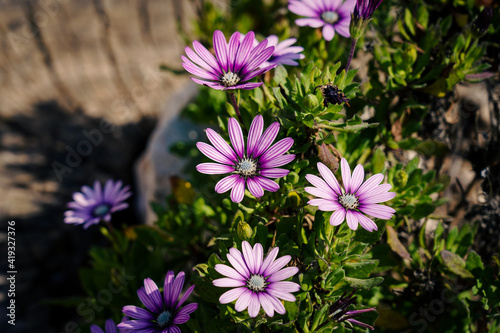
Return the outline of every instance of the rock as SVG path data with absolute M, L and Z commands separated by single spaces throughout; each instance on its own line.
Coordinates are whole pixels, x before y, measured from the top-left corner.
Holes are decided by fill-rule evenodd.
M 166 196 L 171 193 L 171 177 L 176 176 L 182 176 L 182 170 L 185 163 L 181 158 L 173 154 L 169 151 L 169 147 L 174 143 L 178 141 L 183 141 L 192 140 L 201 134 L 201 129 L 188 120 L 180 118 L 179 114 L 189 101 L 195 97 L 198 91 L 196 84 L 188 82 L 174 95 L 167 102 L 156 127 L 151 136 L 144 153 L 135 165 L 136 188 L 136 207 L 140 215 L 145 223 L 151 224 L 156 220 L 156 216 L 152 210 L 150 204 L 152 202 L 163 203 Z

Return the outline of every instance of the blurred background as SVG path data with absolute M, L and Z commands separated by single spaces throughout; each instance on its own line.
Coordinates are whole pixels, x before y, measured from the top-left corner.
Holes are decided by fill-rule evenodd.
M 177 100 L 183 105 L 196 90 L 182 70 L 180 58 L 201 1 L 141 0 L 0 0 L 0 194 L 0 217 L 2 250 L 1 273 L 5 272 L 6 235 L 7 221 L 16 220 L 16 264 L 18 273 L 16 284 L 16 326 L 7 325 L 5 318 L 7 282 L 3 274 L 0 279 L 0 332 L 61 332 L 66 322 L 77 316 L 74 308 L 58 307 L 49 301 L 64 296 L 82 294 L 77 269 L 86 262 L 89 244 L 103 242 L 96 228 L 83 232 L 80 228 L 62 223 L 66 202 L 71 201 L 72 193 L 95 180 L 120 179 L 132 187 L 135 196 L 129 202 L 137 200 L 138 191 L 133 175 L 134 166 L 146 148 L 147 142 L 160 116 L 170 118 L 178 114 Z M 125 222 L 144 220 L 146 215 L 127 211 L 115 217 Z M 180 72 L 160 72 L 160 64 L 166 64 Z M 145 166 L 151 174 L 151 163 L 147 161 Z

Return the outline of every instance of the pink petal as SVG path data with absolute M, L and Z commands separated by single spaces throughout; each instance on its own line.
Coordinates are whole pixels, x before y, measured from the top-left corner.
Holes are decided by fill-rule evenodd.
M 350 34 L 349 27 L 351 19 L 349 15 L 346 19 L 341 22 L 338 23 L 335 27 L 335 31 L 342 36 L 346 38 L 350 38 Z
M 203 142 L 198 142 L 196 145 L 199 150 L 206 156 L 211 159 L 215 161 L 223 164 L 234 165 L 234 162 L 232 161 L 227 157 L 221 153 L 216 149 L 210 145 L 207 144 Z
M 314 187 L 305 187 L 304 191 L 305 190 L 308 193 L 320 198 L 326 199 L 334 201 L 337 201 L 337 197 L 329 191 L 328 192 L 324 190 Z
M 229 190 L 233 187 L 235 183 L 240 177 L 239 175 L 231 175 L 222 179 L 217 183 L 215 187 L 215 191 L 220 194 L 223 193 L 227 192 Z
M 322 30 L 322 34 L 325 40 L 330 41 L 332 40 L 335 34 L 335 30 L 333 26 L 332 25 L 327 23 L 327 24 L 324 25 Z
M 259 161 L 263 164 L 268 161 L 273 159 L 278 156 L 282 155 L 290 149 L 294 142 L 295 141 L 291 138 L 286 138 L 281 140 L 275 144 L 264 153 L 259 159 Z
M 267 282 L 271 283 L 272 282 L 276 282 L 284 280 L 296 274 L 299 270 L 297 267 L 286 267 L 270 276 L 267 281 Z
M 206 133 L 207 137 L 214 147 L 220 152 L 233 161 L 237 161 L 237 157 L 234 151 L 229 145 L 218 133 L 213 130 L 209 128 L 207 130 L 206 128 Z
M 330 224 L 334 226 L 337 226 L 341 224 L 344 220 L 346 216 L 346 212 L 343 208 L 336 211 L 331 215 L 330 220 Z
M 285 169 L 276 168 L 273 168 L 269 169 L 261 169 L 259 173 L 263 176 L 268 178 L 272 178 L 274 179 L 284 177 L 289 174 L 290 171 Z
M 274 307 L 272 302 L 269 296 L 265 293 L 259 293 L 258 295 L 259 301 L 266 314 L 270 317 L 273 317 L 274 313 Z
M 293 295 L 287 292 L 281 291 L 282 290 L 272 289 L 268 288 L 267 290 L 269 294 L 277 298 L 282 299 L 286 301 L 294 302 L 296 299 Z
M 379 173 L 372 176 L 365 182 L 363 183 L 357 191 L 356 193 L 359 197 L 360 196 L 364 193 L 368 192 L 375 188 L 383 179 L 384 177 L 383 175 Z
M 260 270 L 263 262 L 263 248 L 261 244 L 260 243 L 256 243 L 253 248 L 253 254 L 255 270 L 253 271 L 256 273 Z
M 266 269 L 268 268 L 271 263 L 273 263 L 276 258 L 279 251 L 279 247 L 275 247 L 268 253 L 261 266 L 258 273 L 256 274 L 263 274 Z
M 247 186 L 251 194 L 257 198 L 262 197 L 264 194 L 264 190 L 260 184 L 255 180 L 251 178 L 248 178 L 247 181 Z
M 258 182 L 264 189 L 271 192 L 275 192 L 279 189 L 279 185 L 275 182 L 269 179 L 262 177 L 254 177 L 254 180 Z
M 234 72 L 234 65 L 236 58 L 236 54 L 239 47 L 240 41 L 240 34 L 239 32 L 235 32 L 231 37 L 229 42 L 228 49 L 228 59 L 229 71 Z
M 246 63 L 250 55 L 252 49 L 252 45 L 255 39 L 255 34 L 251 31 L 246 34 L 246 35 L 240 45 L 237 53 L 234 65 L 234 72 L 239 72 Z
M 250 272 L 244 259 L 242 254 L 239 250 L 235 248 L 231 248 L 229 251 L 229 254 L 227 254 L 227 258 L 233 267 L 243 276 L 247 279 L 250 277 Z
M 290 1 L 288 7 L 289 10 L 294 13 L 301 16 L 314 17 L 318 15 L 314 9 L 310 7 L 305 3 L 300 1 Z
M 298 284 L 294 282 L 288 281 L 278 281 L 280 282 L 275 282 L 269 285 L 270 288 L 280 290 L 286 292 L 296 292 L 300 290 L 301 286 Z M 288 267 L 291 268 L 293 267 Z M 298 268 L 297 271 L 298 273 Z
M 235 310 L 239 312 L 243 311 L 244 310 L 248 307 L 252 295 L 252 291 L 251 291 L 247 289 L 238 299 L 235 305 Z
M 253 158 L 257 158 L 258 157 L 267 150 L 276 137 L 279 131 L 280 124 L 277 121 L 269 126 L 260 139 L 256 147 L 256 151 L 254 153 Z
M 244 140 L 242 130 L 240 125 L 236 119 L 234 118 L 230 118 L 228 124 L 228 129 L 231 142 L 237 154 L 240 158 L 243 158 L 244 154 Z
M 216 73 L 217 74 L 221 75 L 223 74 L 219 67 L 220 67 L 217 62 L 215 58 L 202 44 L 197 41 L 193 41 L 193 47 L 196 52 Z
M 282 166 L 286 164 L 287 164 L 295 159 L 295 155 L 293 154 L 287 154 L 289 155 L 285 155 L 279 156 L 271 160 L 267 161 L 260 166 L 263 168 L 273 168 Z
M 365 194 L 365 196 L 361 199 L 360 197 L 360 203 L 363 204 L 372 204 L 379 203 L 391 200 L 392 199 L 396 196 L 396 192 L 385 192 L 387 193 L 382 193 L 377 195 L 369 196 Z
M 251 274 L 255 274 L 256 272 L 256 261 L 253 255 L 253 250 L 251 246 L 247 241 L 243 241 L 242 244 L 242 248 L 243 256 L 245 260 L 247 266 Z
M 362 183 L 364 179 L 364 169 L 362 165 L 358 164 L 354 170 L 352 175 L 351 184 L 351 193 L 355 193 L 358 189 Z
M 295 20 L 295 22 L 298 26 L 309 26 L 313 28 L 319 28 L 325 25 L 325 22 L 322 20 L 318 18 L 302 18 Z
M 213 43 L 216 55 L 222 69 L 227 72 L 228 70 L 227 56 L 228 56 L 226 39 L 225 38 L 224 34 L 219 30 L 218 30 L 214 32 L 213 37 Z
M 333 173 L 330 169 L 320 162 L 318 162 L 317 165 L 318 169 L 320 173 L 323 178 L 327 183 L 334 191 L 337 195 L 343 194 L 340 185 L 337 180 Z
M 353 193 L 350 191 L 351 187 L 351 173 L 349 165 L 345 158 L 342 158 L 341 161 L 341 170 L 343 182 L 344 187 L 347 193 Z
M 358 226 L 358 220 L 351 210 L 347 210 L 346 216 L 346 220 L 348 225 L 351 230 L 357 230 Z
M 259 141 L 262 134 L 263 130 L 264 123 L 263 118 L 261 115 L 257 115 L 252 122 L 250 126 L 247 142 L 247 155 L 251 157 Z
M 277 259 L 268 266 L 263 273 L 263 275 L 268 276 L 272 275 L 282 268 L 291 260 L 291 256 L 290 255 L 286 255 Z
M 337 193 L 322 179 L 316 176 L 311 174 L 306 174 L 306 179 L 314 186 L 324 192 L 330 194 L 332 198 L 336 198 L 337 197 Z
M 227 277 L 238 280 L 245 281 L 246 281 L 245 277 L 244 277 L 238 272 L 233 268 L 226 265 L 220 264 L 216 264 L 215 266 L 215 270 L 221 274 Z
M 248 312 L 250 317 L 255 318 L 258 314 L 260 309 L 260 305 L 259 298 L 257 294 L 252 294 L 248 308 Z
M 234 279 L 230 278 L 219 278 L 221 279 L 216 279 L 212 281 L 213 285 L 219 287 L 242 287 L 246 285 L 246 282 L 244 281 Z
M 277 313 L 281 314 L 285 314 L 286 311 L 283 304 L 277 298 L 273 296 L 268 294 L 268 298 L 271 302 L 274 307 L 274 309 Z
M 376 204 L 363 204 L 358 207 L 360 211 L 371 216 L 382 219 L 391 219 L 395 211 L 393 208 L 384 205 Z
M 366 230 L 370 232 L 378 230 L 378 228 L 374 221 L 370 219 L 361 213 L 357 212 L 354 212 L 361 226 Z
M 234 171 L 234 168 L 230 166 L 214 163 L 202 163 L 198 165 L 197 164 L 196 168 L 200 173 L 209 174 L 223 174 L 230 173 Z
M 245 188 L 245 182 L 244 178 L 239 177 L 236 181 L 231 191 L 230 197 L 233 202 L 238 203 L 242 201 L 244 196 Z
M 224 293 L 220 296 L 219 301 L 221 304 L 225 304 L 230 303 L 239 298 L 244 292 L 248 290 L 246 287 L 241 287 L 239 288 L 235 288 L 228 291 Z

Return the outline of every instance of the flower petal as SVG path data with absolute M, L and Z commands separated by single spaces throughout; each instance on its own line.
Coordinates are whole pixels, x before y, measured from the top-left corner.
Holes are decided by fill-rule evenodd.
M 225 304 L 230 303 L 239 298 L 244 292 L 248 290 L 249 289 L 245 287 L 241 287 L 239 288 L 235 288 L 228 291 L 227 291 L 220 296 L 219 301 L 221 304 Z
M 248 178 L 247 181 L 247 186 L 252 195 L 256 197 L 257 198 L 262 197 L 264 194 L 264 190 L 262 186 L 255 180 L 251 178 Z
M 157 319 L 150 312 L 144 309 L 134 306 L 124 306 L 122 310 L 123 313 L 127 316 L 135 319 L 144 320 L 152 320 Z
M 241 252 L 237 249 L 233 247 L 229 250 L 229 254 L 227 254 L 227 258 L 231 264 L 241 275 L 247 279 L 250 277 L 250 272 L 245 261 Z
M 218 63 L 217 62 L 215 58 L 202 44 L 197 41 L 193 41 L 193 47 L 196 52 L 216 73 L 216 74 L 221 75 L 223 74 Z
M 268 288 L 267 291 L 269 294 L 277 298 L 282 299 L 286 301 L 294 302 L 297 299 L 293 295 L 287 292 L 281 291 L 282 290 L 272 289 Z
M 263 130 L 264 123 L 263 118 L 261 115 L 257 115 L 253 120 L 250 126 L 249 133 L 248 131 L 247 148 L 247 156 L 251 157 L 259 141 L 262 134 Z
M 258 315 L 260 308 L 260 304 L 258 294 L 252 294 L 250 300 L 250 302 L 248 308 L 248 312 L 250 317 L 254 318 Z
M 325 22 L 322 20 L 318 18 L 302 18 L 295 20 L 295 22 L 298 26 L 308 26 L 314 28 L 319 28 L 325 25 Z
M 362 183 L 364 179 L 364 169 L 362 165 L 358 164 L 354 170 L 352 175 L 351 184 L 351 193 L 356 193 Z
M 338 195 L 342 194 L 342 191 L 340 185 L 337 180 L 332 171 L 322 163 L 318 161 L 317 166 L 319 171 L 322 177 L 333 190 Z
M 221 153 L 216 149 L 210 145 L 207 144 L 203 142 L 197 142 L 196 146 L 204 155 L 213 160 L 220 163 L 230 165 L 234 165 L 234 162 L 230 159 Z
M 263 176 L 268 178 L 272 178 L 274 179 L 284 177 L 288 175 L 290 171 L 290 170 L 283 169 L 277 168 L 272 168 L 270 169 L 261 169 L 259 173 Z
M 221 274 L 227 277 L 238 280 L 245 281 L 246 281 L 245 277 L 244 277 L 238 272 L 235 269 L 223 264 L 216 264 L 215 266 L 215 270 Z
M 341 162 L 341 169 L 343 184 L 345 189 L 347 193 L 351 193 L 351 173 L 349 165 L 346 159 L 342 157 Z
M 224 35 L 220 30 L 216 30 L 213 35 L 213 45 L 215 50 L 216 56 L 221 68 L 226 72 L 228 71 L 228 67 L 227 56 L 228 58 L 227 45 L 226 40 Z
M 276 258 L 279 251 L 279 247 L 275 247 L 268 253 L 261 266 L 257 274 L 263 274 L 266 269 L 273 263 Z
M 295 141 L 291 138 L 284 138 L 275 144 L 266 151 L 259 159 L 260 163 L 264 164 L 268 161 L 273 159 L 278 156 L 282 155 L 290 149 L 294 142 Z
M 238 299 L 235 305 L 235 310 L 239 312 L 243 311 L 244 310 L 248 307 L 252 295 L 252 291 L 251 291 L 247 289 Z
M 291 260 L 291 256 L 290 255 L 286 255 L 277 259 L 269 265 L 263 273 L 264 276 L 268 276 L 272 275 L 282 268 Z
M 262 177 L 254 177 L 254 180 L 261 186 L 266 190 L 271 192 L 275 192 L 279 189 L 279 185 L 275 182 L 269 179 Z
M 230 197 L 233 202 L 238 203 L 242 201 L 244 196 L 245 188 L 245 179 L 240 177 L 236 180 L 234 185 L 231 191 Z
M 240 158 L 243 158 L 244 154 L 244 140 L 242 130 L 240 125 L 236 119 L 231 117 L 229 120 L 228 125 L 228 129 L 231 142 L 237 154 Z
M 220 152 L 233 161 L 237 161 L 237 157 L 234 151 L 229 145 L 218 133 L 213 130 L 209 128 L 207 130 L 206 128 L 206 133 L 207 137 L 214 147 Z
M 269 297 L 268 294 L 264 293 L 259 293 L 258 295 L 259 301 L 266 314 L 270 317 L 273 317 L 274 313 L 274 308 L 273 304 L 270 299 L 270 295 Z
M 348 226 L 351 230 L 357 230 L 358 226 L 358 220 L 351 210 L 348 209 L 346 213 L 346 219 Z
M 267 280 L 267 282 L 272 283 L 270 282 L 275 282 L 284 280 L 296 274 L 299 270 L 297 267 L 286 267 L 270 276 Z
M 334 226 L 337 226 L 341 224 L 344 220 L 346 216 L 346 210 L 343 208 L 336 211 L 331 215 L 330 220 L 330 224 Z
M 155 309 L 159 312 L 161 312 L 163 307 L 163 300 L 162 295 L 161 295 L 157 286 L 153 280 L 147 277 L 144 281 L 144 285 L 146 294 L 147 294 L 153 303 L 155 307 Z
M 224 174 L 232 172 L 236 170 L 233 167 L 221 164 L 213 163 L 202 163 L 198 165 L 197 164 L 196 168 L 198 172 L 206 174 Z
M 220 278 L 212 281 L 213 285 L 219 287 L 241 287 L 246 285 L 246 281 L 238 280 L 230 278 Z
M 376 204 L 361 204 L 358 208 L 360 211 L 364 213 L 372 216 L 377 218 L 386 219 L 391 219 L 395 211 L 393 208 L 384 205 Z
M 293 154 L 289 154 L 285 155 L 279 156 L 262 164 L 261 167 L 264 168 L 272 168 L 281 166 L 287 164 L 295 159 L 295 155 Z
M 223 193 L 227 192 L 229 190 L 233 187 L 235 183 L 240 177 L 239 175 L 231 175 L 222 179 L 217 183 L 215 187 L 215 191 L 220 194 Z
M 323 36 L 326 41 L 331 41 L 333 38 L 335 34 L 335 30 L 333 26 L 330 24 L 328 23 L 323 26 L 322 33 Z
M 379 173 L 372 176 L 360 186 L 356 193 L 359 197 L 365 193 L 370 191 L 376 187 L 382 181 L 384 177 L 383 175 Z
M 260 139 L 255 149 L 256 149 L 254 153 L 253 158 L 256 158 L 263 154 L 269 147 L 271 144 L 275 139 L 278 134 L 280 126 L 278 122 L 275 122 L 269 126 L 264 133 Z
M 374 221 L 370 219 L 361 213 L 359 212 L 353 212 L 356 216 L 361 226 L 366 230 L 370 232 L 378 230 L 378 228 Z
M 255 274 L 256 272 L 256 261 L 253 254 L 253 250 L 249 242 L 243 240 L 242 245 L 242 251 L 244 259 L 249 270 L 251 274 Z
M 296 292 L 300 290 L 301 286 L 298 284 L 294 282 L 288 281 L 280 281 L 278 282 L 270 283 L 269 288 L 274 289 L 280 290 L 286 292 Z M 290 268 L 294 268 L 292 267 L 287 267 Z M 298 273 L 298 268 L 297 271 Z

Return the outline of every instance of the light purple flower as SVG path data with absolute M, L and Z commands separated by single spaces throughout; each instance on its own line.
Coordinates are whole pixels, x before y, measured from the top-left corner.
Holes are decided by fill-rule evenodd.
M 354 10 L 353 15 L 355 20 L 360 19 L 365 20 L 370 19 L 374 12 L 376 10 L 383 0 L 357 0 L 357 3 Z
M 228 124 L 229 135 L 233 148 L 217 133 L 210 128 L 206 130 L 206 135 L 213 146 L 202 142 L 197 143 L 198 148 L 205 156 L 219 163 L 201 163 L 196 167 L 199 172 L 206 174 L 231 174 L 218 182 L 215 187 L 216 193 L 224 193 L 231 190 L 231 200 L 237 204 L 243 200 L 246 185 L 254 197 L 260 197 L 264 195 L 264 190 L 274 192 L 279 189 L 279 185 L 268 178 L 281 178 L 288 174 L 289 170 L 277 168 L 290 162 L 296 157 L 292 154 L 282 155 L 292 147 L 294 141 L 290 137 L 281 140 L 272 146 L 271 145 L 278 134 L 280 126 L 278 122 L 272 123 L 262 135 L 264 123 L 262 115 L 257 115 L 252 122 L 249 131 L 246 151 L 242 130 L 236 119 L 230 118 Z
M 377 225 L 369 218 L 364 215 L 365 214 L 382 219 L 390 219 L 396 211 L 392 208 L 384 205 L 377 204 L 393 199 L 397 194 L 394 192 L 388 192 L 391 188 L 390 184 L 380 184 L 384 177 L 382 174 L 375 174 L 363 183 L 364 177 L 364 170 L 362 165 L 357 165 L 352 175 L 348 163 L 345 158 L 342 158 L 341 163 L 342 178 L 344 187 L 340 186 L 332 171 L 319 161 L 317 165 L 322 178 L 310 174 L 306 175 L 306 179 L 316 187 L 306 187 L 305 191 L 319 198 L 310 200 L 308 204 L 316 206 L 322 211 L 334 211 L 330 218 L 330 224 L 335 226 L 340 225 L 345 219 L 350 229 L 356 230 L 359 224 L 368 231 L 372 231 L 377 230 Z
M 105 324 L 105 332 L 99 327 L 97 325 L 93 325 L 90 327 L 91 333 L 129 333 L 129 330 L 119 329 L 118 330 L 117 326 L 112 319 L 108 319 Z M 126 318 L 128 317 L 124 317 L 124 321 Z
M 289 0 L 289 10 L 298 15 L 308 17 L 298 19 L 294 22 L 300 26 L 309 26 L 315 28 L 323 27 L 322 32 L 324 39 L 331 42 L 336 32 L 345 37 L 350 37 L 349 28 L 352 13 L 357 0 L 348 0 L 344 1 L 340 0 Z
M 107 180 L 103 190 L 100 182 L 95 181 L 93 189 L 88 186 L 82 186 L 81 191 L 73 193 L 73 202 L 68 203 L 68 207 L 72 209 L 65 212 L 64 222 L 70 224 L 83 224 L 84 229 L 88 228 L 90 225 L 97 224 L 102 220 L 109 222 L 111 219 L 111 213 L 128 208 L 128 204 L 124 202 L 131 194 L 128 186 L 122 187 L 122 181 Z
M 298 66 L 298 62 L 296 60 L 300 59 L 304 59 L 306 57 L 300 52 L 303 52 L 304 48 L 300 46 L 291 46 L 298 40 L 295 38 L 289 38 L 284 40 L 280 42 L 276 35 L 271 35 L 266 38 L 268 41 L 268 45 L 275 47 L 274 51 L 271 57 L 265 62 L 260 67 L 266 67 L 274 64 L 279 65 L 283 65 Z
M 268 46 L 268 41 L 264 40 L 255 47 L 252 46 L 256 35 L 250 31 L 240 42 L 240 33 L 236 32 L 232 35 L 228 44 L 224 35 L 220 30 L 214 31 L 213 41 L 216 57 L 213 56 L 202 44 L 197 41 L 193 42 L 194 51 L 190 48 L 186 46 L 185 51 L 188 58 L 181 56 L 183 61 L 182 65 L 188 72 L 201 78 L 190 78 L 195 82 L 218 90 L 239 89 L 253 89 L 263 84 L 262 82 L 246 82 L 272 69 L 276 65 L 271 65 L 263 68 L 259 68 L 274 53 L 274 46 Z
M 189 314 L 195 311 L 198 307 L 197 303 L 191 303 L 183 307 L 181 307 L 193 290 L 195 286 L 194 284 L 186 291 L 182 297 L 178 300 L 184 284 L 185 275 L 182 271 L 174 278 L 174 271 L 168 271 L 165 280 L 163 293 L 160 292 L 157 286 L 152 280 L 148 278 L 144 280 L 144 286 L 137 291 L 139 298 L 147 309 L 134 306 L 124 306 L 122 311 L 125 315 L 138 320 L 129 320 L 118 324 L 118 328 L 129 329 L 131 333 L 182 333 L 177 325 L 187 322 L 190 318 Z
M 285 314 L 285 309 L 280 299 L 287 301 L 294 302 L 295 298 L 291 293 L 300 290 L 300 285 L 290 281 L 282 281 L 293 276 L 300 270 L 296 267 L 290 267 L 282 268 L 291 260 L 291 256 L 287 255 L 276 259 L 279 249 L 278 247 L 273 248 L 263 260 L 263 248 L 260 243 L 256 243 L 253 249 L 247 241 L 243 241 L 242 246 L 243 253 L 234 247 L 230 249 L 227 255 L 228 260 L 234 268 L 221 264 L 215 265 L 215 270 L 226 277 L 214 280 L 213 284 L 218 287 L 229 287 L 234 288 L 222 294 L 219 300 L 222 304 L 230 303 L 236 300 L 235 309 L 239 312 L 244 311 L 247 307 L 250 317 L 257 317 L 261 306 L 269 317 L 273 316 L 275 311 L 280 314 Z

